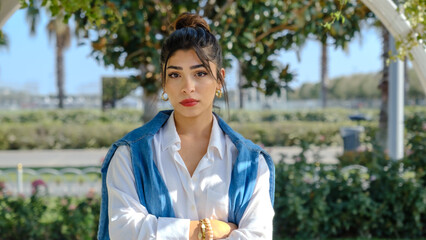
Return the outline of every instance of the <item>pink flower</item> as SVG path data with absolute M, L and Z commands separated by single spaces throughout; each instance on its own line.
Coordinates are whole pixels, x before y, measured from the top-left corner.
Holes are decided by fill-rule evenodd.
M 75 204 L 70 204 L 68 208 L 68 210 L 72 211 L 76 209 L 77 208 Z
M 0 182 L 0 192 L 3 192 L 6 188 L 5 182 L 1 181 Z
M 355 150 L 358 152 L 364 152 L 368 150 L 369 149 L 365 146 L 362 145 L 360 146 Z
M 32 193 L 33 195 L 37 193 L 40 189 L 40 188 L 44 187 L 47 191 L 47 184 L 41 179 L 37 179 L 32 182 Z
M 413 153 L 412 149 L 407 148 L 405 152 L 406 157 L 407 156 L 409 156 Z
M 68 205 L 68 200 L 64 198 L 62 199 L 61 199 L 60 203 L 63 207 L 64 206 Z
M 87 198 L 89 199 L 93 199 L 95 196 L 95 189 L 94 188 L 90 188 L 87 194 L 86 195 Z

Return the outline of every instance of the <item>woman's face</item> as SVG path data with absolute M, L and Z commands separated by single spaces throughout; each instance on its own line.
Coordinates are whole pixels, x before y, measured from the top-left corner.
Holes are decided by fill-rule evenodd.
M 216 79 L 217 76 L 212 76 L 206 68 L 202 64 L 194 50 L 178 50 L 168 60 L 166 72 L 166 79 L 164 87 L 164 91 L 167 93 L 170 102 L 174 108 L 176 116 L 180 115 L 184 117 L 196 117 L 205 114 L 211 115 L 214 97 L 217 89 L 221 89 L 221 85 Z M 210 62 L 210 67 L 213 73 L 217 74 L 217 67 L 214 63 Z M 224 78 L 225 70 L 221 69 L 221 73 Z

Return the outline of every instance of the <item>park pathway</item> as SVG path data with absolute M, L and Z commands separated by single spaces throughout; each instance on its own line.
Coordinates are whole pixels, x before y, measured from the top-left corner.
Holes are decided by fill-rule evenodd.
M 0 168 L 12 168 L 16 167 L 18 163 L 22 163 L 23 166 L 32 168 L 37 167 L 77 167 L 100 166 L 103 159 L 109 149 L 103 148 L 101 149 L 76 149 L 54 150 L 4 150 L 0 151 Z M 292 163 L 292 157 L 300 153 L 302 151 L 297 147 L 265 147 L 266 151 L 270 153 L 275 163 L 279 162 L 282 158 L 282 154 L 287 155 L 284 162 Z M 334 164 L 338 162 L 337 156 L 342 154 L 342 147 L 335 146 L 333 147 L 328 147 L 317 151 L 321 162 Z M 315 153 L 310 149 L 307 153 L 307 157 L 308 161 L 314 161 L 315 157 Z

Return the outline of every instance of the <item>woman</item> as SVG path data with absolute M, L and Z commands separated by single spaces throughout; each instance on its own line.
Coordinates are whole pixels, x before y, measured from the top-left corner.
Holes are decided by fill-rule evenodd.
M 214 97 L 222 97 L 222 88 L 225 92 L 225 71 L 222 67 L 222 53 L 217 41 L 211 32 L 207 23 L 198 15 L 186 13 L 179 16 L 174 25 L 175 30 L 163 45 L 161 53 L 163 100 L 170 102 L 174 110 L 161 112 L 152 120 L 143 126 L 131 132 L 112 145 L 105 159 L 102 169 L 102 203 L 98 239 L 105 239 L 253 239 L 272 239 L 272 231 L 274 184 L 274 168 L 271 157 L 259 147 L 232 130 L 223 120 L 212 112 Z

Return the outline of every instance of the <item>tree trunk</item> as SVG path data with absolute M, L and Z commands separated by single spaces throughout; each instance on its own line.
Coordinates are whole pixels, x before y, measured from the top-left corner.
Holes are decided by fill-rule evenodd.
M 142 99 L 144 111 L 143 110 L 142 120 L 145 124 L 149 121 L 157 114 L 158 110 L 158 92 L 152 93 L 154 92 L 147 91 L 146 87 L 141 85 L 143 89 L 143 94 Z M 147 71 L 146 65 L 142 64 L 139 67 L 141 76 L 141 80 Z
M 382 78 L 378 87 L 381 91 L 381 105 L 379 119 L 379 128 L 376 137 L 378 144 L 384 151 L 387 147 L 387 142 L 388 134 L 387 136 L 388 126 L 388 94 L 389 72 L 389 66 L 387 66 L 386 61 L 389 57 L 388 53 L 390 49 L 389 42 L 389 38 L 390 36 L 388 30 L 382 25 L 381 29 L 382 33 L 382 67 L 383 65 L 382 74 Z
M 239 80 L 238 85 L 239 91 L 239 108 L 242 109 L 244 108 L 244 96 L 245 94 L 244 87 L 243 87 L 246 82 L 246 78 L 243 73 L 243 67 L 241 62 L 239 62 L 239 75 L 238 73 Z
M 56 75 L 58 94 L 58 100 L 59 100 L 58 104 L 58 108 L 63 109 L 64 107 L 64 60 L 63 56 L 65 45 L 64 41 L 64 37 L 60 35 L 56 35 Z
M 320 78 L 321 80 L 321 98 L 322 108 L 326 108 L 327 106 L 327 100 L 328 80 L 328 58 L 327 45 L 326 40 L 323 42 L 321 42 L 321 74 Z
M 158 111 L 158 94 L 156 93 L 151 93 L 145 90 L 145 88 L 144 87 L 144 92 L 142 98 L 143 102 L 144 110 L 142 118 L 143 122 L 146 123 L 152 119 L 157 113 Z
M 404 62 L 404 105 L 408 105 L 409 104 L 409 100 L 408 96 L 410 84 L 409 83 L 408 66 L 408 59 L 409 58 L 405 57 Z

